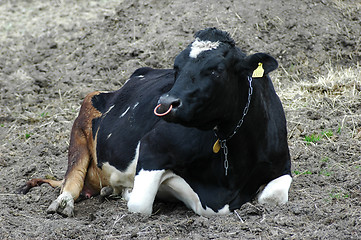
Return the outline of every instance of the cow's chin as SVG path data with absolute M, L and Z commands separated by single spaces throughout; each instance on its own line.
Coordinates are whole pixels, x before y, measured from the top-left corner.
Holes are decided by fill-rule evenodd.
M 178 115 L 176 111 L 173 112 L 173 111 L 168 114 L 162 117 L 165 121 L 182 125 L 186 127 L 196 128 L 205 131 L 214 129 L 214 128 L 217 124 L 217 122 L 215 120 L 214 122 L 210 121 L 205 122 L 200 120 L 201 119 L 193 119 L 183 118 L 179 113 Z

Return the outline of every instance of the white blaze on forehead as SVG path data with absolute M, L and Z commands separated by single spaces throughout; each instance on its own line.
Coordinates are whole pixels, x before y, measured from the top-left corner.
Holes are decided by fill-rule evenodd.
M 191 48 L 191 50 L 189 56 L 193 58 L 197 58 L 197 57 L 201 52 L 210 50 L 215 49 L 219 46 L 219 42 L 203 41 L 198 38 L 196 38 L 196 40 L 192 43 Z

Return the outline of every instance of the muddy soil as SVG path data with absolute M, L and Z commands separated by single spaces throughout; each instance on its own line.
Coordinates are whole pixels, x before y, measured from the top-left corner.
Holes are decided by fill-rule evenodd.
M 189 1 L 167 1 L 163 0 L 125 1 L 108 0 L 96 1 L 72 1 L 10 0 L 0 2 L 0 235 L 0 239 L 226 239 L 361 239 L 361 70 L 361 2 L 352 0 L 319 0 L 219 1 L 211 0 Z M 267 52 L 279 61 L 280 67 L 271 75 L 284 106 L 287 117 L 294 178 L 288 204 L 280 206 L 264 206 L 255 202 L 247 203 L 234 213 L 226 216 L 200 217 L 180 204 L 156 203 L 154 214 L 150 217 L 129 213 L 123 200 L 102 200 L 97 197 L 76 203 L 74 218 L 45 214 L 48 205 L 58 196 L 60 190 L 44 186 L 32 190 L 26 195 L 15 194 L 15 189 L 33 177 L 51 177 L 62 179 L 66 169 L 70 130 L 84 96 L 93 90 L 117 90 L 134 70 L 140 67 L 171 68 L 176 55 L 192 41 L 194 32 L 207 27 L 216 27 L 229 32 L 241 49 L 248 53 Z

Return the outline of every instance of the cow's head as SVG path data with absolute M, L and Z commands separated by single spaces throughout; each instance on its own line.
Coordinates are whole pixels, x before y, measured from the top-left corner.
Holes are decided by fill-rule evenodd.
M 170 91 L 160 97 L 159 101 L 160 107 L 156 110 L 161 113 L 166 112 L 172 105 L 171 111 L 162 117 L 167 121 L 179 123 L 186 126 L 195 127 L 202 129 L 212 129 L 220 123 L 242 113 L 248 94 L 248 82 L 247 77 L 252 75 L 253 71 L 257 68 L 259 63 L 263 63 L 264 75 L 277 68 L 277 61 L 272 57 L 266 54 L 260 53 L 255 54 L 248 57 L 236 47 L 234 41 L 227 33 L 213 28 L 198 31 L 195 36 L 196 39 L 184 50 L 177 56 L 174 63 L 175 81 L 174 85 Z

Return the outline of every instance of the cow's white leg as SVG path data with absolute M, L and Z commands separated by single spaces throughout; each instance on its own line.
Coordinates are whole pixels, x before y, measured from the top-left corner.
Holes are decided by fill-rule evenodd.
M 198 196 L 186 181 L 181 177 L 173 173 L 169 172 L 164 178 L 165 179 L 162 184 L 160 191 L 163 191 L 171 195 L 184 203 L 187 207 L 191 209 L 196 213 L 203 216 L 210 216 L 218 214 L 224 215 L 230 213 L 229 205 L 225 205 L 222 209 L 220 209 L 215 213 L 211 208 L 207 207 L 204 209 Z
M 258 202 L 262 204 L 282 204 L 287 203 L 288 199 L 288 192 L 292 181 L 292 177 L 289 175 L 284 175 L 282 176 L 277 178 L 268 183 L 263 190 L 259 193 L 258 198 Z
M 183 202 L 187 207 L 191 209 L 195 212 L 199 214 L 201 214 L 202 209 L 202 205 L 201 204 L 198 196 L 184 179 L 177 175 L 173 173 L 170 173 L 167 179 L 164 181 L 160 187 L 158 195 L 160 198 L 165 199 L 171 196 Z M 165 196 L 167 197 L 162 197 Z
M 163 179 L 163 176 L 166 171 L 165 170 L 161 170 L 147 171 L 142 169 L 135 177 L 133 190 L 130 194 L 128 203 L 128 207 L 129 211 L 139 213 L 150 215 L 152 212 L 152 206 L 160 185 Z

